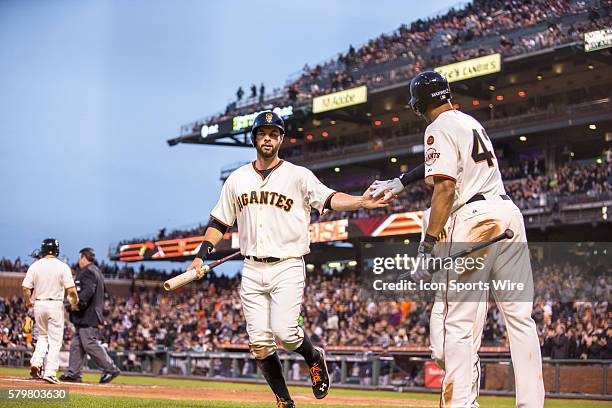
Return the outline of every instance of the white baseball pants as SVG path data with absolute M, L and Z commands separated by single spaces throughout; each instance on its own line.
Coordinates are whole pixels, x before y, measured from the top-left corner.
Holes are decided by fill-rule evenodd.
M 250 348 L 256 359 L 264 359 L 276 351 L 276 338 L 286 350 L 294 350 L 300 346 L 304 337 L 304 332 L 298 324 L 301 308 L 305 283 L 305 266 L 302 258 L 290 258 L 274 263 L 263 263 L 245 259 L 242 274 L 241 284 L 239 293 L 246 322 Z
M 59 368 L 59 355 L 63 340 L 64 326 L 64 311 L 63 302 L 59 301 L 37 300 L 34 304 L 34 316 L 38 332 L 38 337 L 36 343 L 35 349 L 30 361 L 31 366 L 42 366 L 46 354 L 47 358 L 43 376 L 54 376 Z
M 507 228 L 513 229 L 514 237 L 493 247 L 489 247 L 485 270 L 478 273 L 489 279 L 519 281 L 533 289 L 533 281 L 523 219 L 519 209 L 510 201 L 494 196 L 465 205 L 452 215 L 450 235 L 449 239 L 451 243 L 481 242 L 500 234 Z M 502 293 L 490 288 L 505 319 L 509 337 L 516 387 L 516 407 L 543 408 L 545 394 L 542 375 L 540 348 L 535 323 L 531 317 L 533 298 L 527 299 L 516 292 Z M 443 321 L 444 341 L 444 357 L 446 373 L 443 383 L 441 407 L 471 408 L 472 372 L 475 363 L 474 348 L 475 325 L 481 324 L 481 319 L 478 315 L 480 301 L 462 301 L 458 297 L 446 302 L 446 315 Z M 470 282 L 470 271 L 460 275 L 458 281 Z M 457 251 L 456 245 L 452 245 L 449 250 L 451 254 Z M 513 294 L 517 294 L 516 301 L 512 301 Z

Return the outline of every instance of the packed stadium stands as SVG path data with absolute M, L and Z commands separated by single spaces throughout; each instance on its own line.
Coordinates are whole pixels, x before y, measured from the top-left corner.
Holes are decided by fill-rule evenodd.
M 370 40 L 358 48 L 351 46 L 337 57 L 311 67 L 307 63 L 297 78 L 289 81 L 282 90 L 276 90 L 265 96 L 254 94 L 249 98 L 241 99 L 228 105 L 225 112 L 213 115 L 184 127 L 183 133 L 197 132 L 202 124 L 224 120 L 235 114 L 261 108 L 267 105 L 281 106 L 285 104 L 303 105 L 308 103 L 316 96 L 364 84 L 373 89 L 408 80 L 424 69 L 499 52 L 506 57 L 522 54 L 581 40 L 585 32 L 600 29 L 610 25 L 609 7 L 612 3 L 608 0 L 577 1 L 573 0 L 517 1 L 479 0 L 458 9 L 451 8 L 444 14 L 425 20 L 418 20 L 408 25 L 403 25 L 393 32 Z
M 159 289 L 137 290 L 129 298 L 107 297 L 103 338 L 111 350 L 143 351 L 148 350 L 205 351 L 220 350 L 247 345 L 247 337 L 238 294 L 239 276 L 231 278 L 212 274 L 196 289 L 168 294 Z M 358 273 L 353 268 L 326 273 L 316 269 L 308 274 L 303 311 L 304 324 L 314 341 L 329 346 L 365 347 L 375 345 L 386 347 L 427 347 L 429 343 L 429 319 L 431 304 L 411 301 L 393 301 L 375 302 L 363 295 Z M 544 356 L 556 358 L 612 358 L 612 328 L 609 321 L 610 307 L 608 301 L 612 287 L 608 266 L 595 263 L 588 267 L 567 262 L 543 266 L 535 262 L 536 298 L 533 315 L 537 323 Z M 0 299 L 0 347 L 31 347 L 31 338 L 23 333 L 20 326 L 25 314 L 24 304 L 21 298 Z M 483 337 L 483 346 L 507 346 L 507 338 L 503 319 L 495 304 L 491 301 Z M 68 346 L 72 331 L 71 325 L 67 323 L 64 347 Z

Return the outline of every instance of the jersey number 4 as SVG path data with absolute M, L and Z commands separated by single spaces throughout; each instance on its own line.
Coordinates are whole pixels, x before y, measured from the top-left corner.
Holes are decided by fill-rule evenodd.
M 476 129 L 473 129 L 473 146 L 471 156 L 472 158 L 477 164 L 481 162 L 486 161 L 489 167 L 494 167 L 494 163 L 493 161 L 495 158 L 494 154 L 488 150 L 480 135 Z M 488 136 L 483 129 L 483 134 L 486 139 L 489 140 Z

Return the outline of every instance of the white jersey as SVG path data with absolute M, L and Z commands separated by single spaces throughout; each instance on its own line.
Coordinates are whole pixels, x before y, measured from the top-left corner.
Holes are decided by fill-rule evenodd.
M 266 177 L 255 166 L 255 162 L 243 166 L 234 171 L 224 183 L 219 200 L 210 215 L 219 222 L 227 226 L 233 225 L 236 220 L 238 224 L 240 252 L 244 256 L 287 258 L 302 256 L 310 252 L 309 245 L 309 230 L 311 207 L 321 213 L 335 192 L 320 182 L 309 169 L 281 160 Z
M 452 209 L 455 210 L 460 207 L 476 194 L 489 195 L 505 195 L 505 190 L 492 143 L 481 123 L 472 117 L 457 110 L 450 110 L 442 113 L 426 128 L 424 138 L 425 170 L 425 183 L 433 184 L 434 176 L 445 177 L 456 181 L 455 197 Z
M 75 286 L 71 272 L 70 267 L 65 263 L 56 258 L 42 258 L 33 263 L 28 269 L 22 284 L 23 287 L 33 289 L 35 294 L 35 300 L 64 300 L 65 289 Z

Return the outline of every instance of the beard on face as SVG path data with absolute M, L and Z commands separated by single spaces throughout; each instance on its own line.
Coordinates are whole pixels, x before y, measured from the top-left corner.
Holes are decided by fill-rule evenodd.
M 272 145 L 272 149 L 270 150 L 263 150 L 262 145 L 263 147 L 263 143 L 259 144 L 256 144 L 256 150 L 259 155 L 266 159 L 269 159 L 274 157 L 277 153 L 280 147 L 280 144 L 276 146 Z

